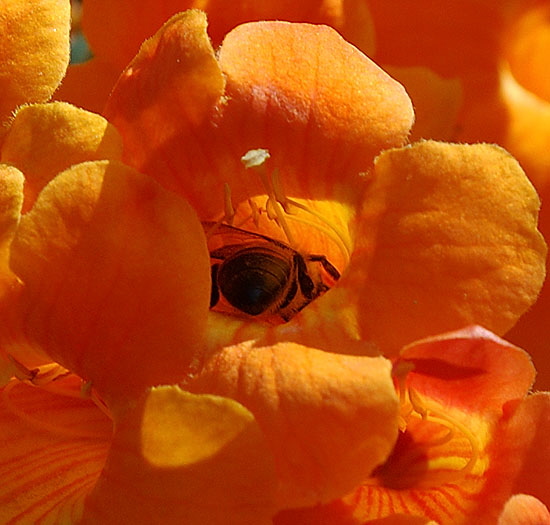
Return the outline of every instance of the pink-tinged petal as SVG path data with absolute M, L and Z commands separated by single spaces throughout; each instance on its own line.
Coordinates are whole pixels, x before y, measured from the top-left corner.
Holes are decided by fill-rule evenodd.
M 44 188 L 32 209 L 23 217 L 12 245 L 11 262 L 13 270 L 24 283 L 22 312 L 25 333 L 38 342 L 51 357 L 93 384 L 104 395 L 133 395 L 147 386 L 180 381 L 201 346 L 208 312 L 210 276 L 209 258 L 202 228 L 193 210 L 184 200 L 162 188 L 150 178 L 114 161 L 99 161 L 79 164 L 60 174 Z
M 531 496 L 522 494 L 519 494 L 514 496 L 507 502 L 501 515 L 498 521 L 498 525 L 550 525 L 550 513 L 545 505 L 537 499 Z
M 290 343 L 281 343 L 267 347 L 256 347 L 248 342 L 221 350 L 209 360 L 197 378 L 186 386 L 193 391 L 227 396 L 246 406 L 254 415 L 264 433 L 275 458 L 277 471 L 282 483 L 279 496 L 282 507 L 310 505 L 328 501 L 346 493 L 372 472 L 374 468 L 386 459 L 393 446 L 397 433 L 397 397 L 390 375 L 390 363 L 386 359 L 337 355 Z
M 277 483 L 272 458 L 258 425 L 249 411 L 234 401 L 216 396 L 199 396 L 187 393 L 175 386 L 153 388 L 129 410 L 115 416 L 116 429 L 106 466 L 92 494 L 86 503 L 83 524 L 117 525 L 124 523 L 206 525 L 249 525 L 271 525 L 271 517 L 275 511 L 274 494 Z
M 94 404 L 80 396 L 81 381 L 73 376 L 51 382 L 43 389 L 14 381 L 2 389 L 0 396 L 0 503 L 0 523 L 19 525 L 46 523 L 75 523 L 81 514 L 85 496 L 90 492 L 100 474 L 107 456 L 112 426 L 110 419 Z
M 490 332 L 480 327 L 473 326 L 468 328 L 419 341 L 405 347 L 401 353 L 396 366 L 407 363 L 413 366 L 407 377 L 408 387 L 422 393 L 430 398 L 459 407 L 466 411 L 481 412 L 499 410 L 505 402 L 525 395 L 533 383 L 535 376 L 535 371 L 527 353 L 499 338 Z

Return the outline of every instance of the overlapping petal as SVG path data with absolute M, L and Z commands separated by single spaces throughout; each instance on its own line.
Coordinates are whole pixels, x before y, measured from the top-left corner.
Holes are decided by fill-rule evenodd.
M 377 470 L 372 478 L 347 496 L 326 506 L 280 513 L 275 520 L 276 525 L 305 524 L 320 524 L 343 525 L 392 522 L 393 516 L 409 516 L 413 524 L 415 516 L 420 524 L 431 520 L 440 524 L 496 523 L 506 502 L 515 493 L 531 494 L 547 504 L 548 492 L 547 483 L 540 478 L 548 462 L 549 445 L 538 440 L 546 431 L 550 415 L 547 394 L 524 397 L 534 378 L 534 370 L 526 354 L 478 326 L 413 343 L 405 348 L 393 370 L 399 380 L 403 411 L 403 429 L 392 454 L 385 464 Z M 527 483 L 527 474 L 534 466 L 532 481 Z M 528 456 L 533 463 L 524 461 Z
M 116 428 L 107 463 L 93 492 L 86 502 L 83 523 L 102 523 L 107 524 L 134 523 L 241 524 L 270 524 L 275 505 L 275 492 L 277 485 L 272 457 L 258 426 L 250 412 L 234 401 L 216 396 L 199 396 L 187 393 L 176 387 L 160 387 L 151 390 L 131 409 L 115 416 Z
M 38 0 L 32 3 L 16 0 L 5 0 L 0 15 L 0 32 L 2 39 L 0 46 L 0 60 L 2 67 L 0 74 L 0 83 L 2 95 L 0 103 L 0 122 L 4 123 L 18 105 L 31 102 L 44 102 L 49 99 L 64 76 L 69 60 L 70 1 L 66 0 Z M 0 137 L 5 132 L 3 125 L 0 129 Z
M 266 347 L 259 347 L 249 343 L 236 346 L 225 348 L 208 360 L 200 373 L 188 386 L 192 391 L 221 395 L 237 400 L 252 412 L 265 435 L 275 459 L 275 465 L 282 484 L 279 493 L 279 501 L 283 507 L 311 505 L 329 501 L 351 489 L 387 458 L 397 434 L 398 404 L 390 373 L 390 362 L 380 357 L 361 357 L 332 354 L 290 343 L 283 343 Z
M 144 386 L 179 381 L 200 347 L 206 325 L 209 279 L 207 252 L 202 231 L 194 212 L 186 202 L 163 189 L 150 179 L 115 161 L 99 161 L 78 164 L 57 176 L 44 188 L 32 209 L 23 217 L 12 245 L 10 265 L 25 285 L 22 306 L 25 333 L 40 344 L 51 357 L 113 395 L 136 393 Z
M 0 522 L 19 524 L 46 522 L 75 522 L 81 514 L 86 494 L 90 492 L 100 474 L 107 456 L 111 434 L 111 421 L 91 401 L 80 398 L 81 381 L 73 375 L 57 380 L 42 388 L 14 381 L 0 392 L 0 441 L 2 445 L 2 454 L 0 458 L 0 473 L 2 480 L 0 487 Z

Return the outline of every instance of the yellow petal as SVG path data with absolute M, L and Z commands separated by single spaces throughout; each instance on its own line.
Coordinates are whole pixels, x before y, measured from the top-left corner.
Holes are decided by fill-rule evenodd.
M 31 211 L 23 217 L 12 247 L 12 267 L 25 285 L 25 330 L 56 360 L 78 373 L 108 395 L 129 395 L 149 385 L 180 381 L 201 344 L 208 310 L 210 274 L 209 261 L 203 230 L 194 212 L 185 201 L 163 189 L 151 179 L 115 161 L 99 161 L 79 164 L 60 174 L 45 187 Z
M 241 403 L 253 413 L 264 433 L 275 458 L 277 471 L 282 483 L 279 496 L 281 503 L 286 507 L 312 505 L 341 496 L 358 484 L 378 465 L 385 460 L 392 448 L 397 434 L 397 398 L 390 374 L 390 363 L 386 359 L 337 355 L 291 343 L 280 343 L 274 346 L 258 347 L 248 342 L 222 350 L 212 357 L 198 376 L 187 386 L 193 391 L 227 396 Z
M 112 426 L 111 422 L 91 401 L 80 398 L 80 379 L 69 377 L 49 384 L 48 388 L 39 388 L 14 381 L 2 390 L 0 401 L 0 440 L 2 444 L 0 452 L 0 523 L 74 523 L 81 513 L 85 496 L 90 492 L 100 473 L 107 456 Z
M 18 111 L 5 138 L 1 154 L 1 161 L 14 165 L 25 174 L 25 210 L 30 209 L 39 192 L 55 175 L 75 164 L 90 160 L 119 160 L 122 153 L 122 143 L 116 129 L 102 117 L 67 104 L 55 103 L 24 106 Z
M 86 506 L 83 524 L 147 523 L 154 524 L 219 525 L 230 523 L 237 525 L 269 525 L 274 511 L 274 491 L 276 483 L 272 458 L 259 428 L 250 412 L 234 401 L 214 396 L 196 396 L 171 386 L 152 389 L 133 409 L 116 417 L 116 430 L 106 467 Z
M 0 102 L 0 122 L 5 121 L 17 106 L 30 102 L 45 102 L 54 92 L 65 73 L 69 58 L 70 2 L 66 0 L 36 0 L 29 2 L 18 0 L 3 0 L 0 16 L 0 33 L 2 37 L 0 44 L 0 61 L 2 68 L 0 75 L 0 91 L 2 95 Z M 4 130 L 0 127 L 0 136 Z

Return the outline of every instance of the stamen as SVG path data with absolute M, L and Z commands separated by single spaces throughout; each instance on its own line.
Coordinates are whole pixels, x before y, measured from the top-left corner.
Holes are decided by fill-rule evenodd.
M 468 427 L 449 415 L 442 412 L 436 408 L 427 406 L 424 400 L 413 389 L 407 389 L 408 398 L 412 408 L 412 412 L 415 412 L 421 416 L 422 420 L 432 422 L 440 425 L 447 429 L 448 433 L 441 437 L 432 441 L 428 446 L 441 446 L 457 436 L 457 431 L 466 438 L 470 445 L 471 453 L 467 463 L 457 471 L 457 474 L 463 475 L 471 472 L 480 457 L 480 446 L 476 436 L 472 433 Z
M 235 215 L 235 209 L 233 206 L 231 198 L 231 189 L 228 183 L 224 183 L 224 206 L 225 212 L 223 220 L 230 225 L 232 226 Z

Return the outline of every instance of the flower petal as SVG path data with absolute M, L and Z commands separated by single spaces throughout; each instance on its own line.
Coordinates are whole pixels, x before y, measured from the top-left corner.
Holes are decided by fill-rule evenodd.
M 360 221 L 357 245 L 346 274 L 337 285 L 360 291 L 358 302 L 358 320 L 363 338 L 374 341 L 386 351 L 395 353 L 406 343 L 425 336 L 458 328 L 475 322 L 498 334 L 504 333 L 535 300 L 544 279 L 546 246 L 536 227 L 539 198 L 517 162 L 504 150 L 492 145 L 457 145 L 426 141 L 401 149 L 386 151 L 377 159 L 374 182 L 366 198 Z
M 397 398 L 390 376 L 390 364 L 386 359 L 336 355 L 290 343 L 284 343 L 262 348 L 248 342 L 223 350 L 212 357 L 198 376 L 187 387 L 194 391 L 226 396 L 236 400 L 251 410 L 263 431 L 275 457 L 277 471 L 282 482 L 279 497 L 283 507 L 310 505 L 331 500 L 350 490 L 386 458 L 394 443 L 397 431 Z
M 14 381 L 2 390 L 0 401 L 0 441 L 2 445 L 0 456 L 0 522 L 14 524 L 75 522 L 82 511 L 84 498 L 93 486 L 100 473 L 107 455 L 111 431 L 111 422 L 91 401 L 80 398 L 81 381 L 73 376 L 50 383 L 46 388 L 39 388 Z
M 235 204 L 246 203 L 249 198 L 266 195 L 266 189 L 258 176 L 245 170 L 240 159 L 249 150 L 266 147 L 272 156 L 271 164 L 280 174 L 285 190 L 292 197 L 356 204 L 366 184 L 360 173 L 371 169 L 373 159 L 381 148 L 404 144 L 413 120 L 412 106 L 403 88 L 329 27 L 277 22 L 250 23 L 240 26 L 227 36 L 220 51 L 218 65 L 206 38 L 204 17 L 193 11 L 175 17 L 142 49 L 113 92 L 105 113 L 124 136 L 127 161 L 140 170 L 151 174 L 165 186 L 187 197 L 204 221 L 218 218 L 223 211 L 224 183 L 230 186 Z M 224 90 L 222 71 L 228 83 Z M 178 89 L 169 88 L 177 80 Z
M 18 111 L 12 123 L 4 143 L 1 154 L 2 161 L 14 165 L 25 174 L 25 203 L 24 210 L 30 209 L 39 192 L 55 175 L 77 163 L 93 160 L 119 160 L 122 153 L 122 143 L 116 129 L 101 116 L 88 112 L 65 103 L 54 103 L 25 106 Z
M 176 524 L 183 523 L 187 525 L 248 524 L 269 525 L 274 511 L 274 491 L 276 484 L 272 459 L 258 426 L 250 412 L 232 400 L 211 396 L 198 396 L 184 392 L 176 386 L 154 388 L 144 396 L 135 408 L 116 417 L 116 430 L 107 464 L 93 493 L 87 501 L 83 523 L 121 524 L 126 523 Z
M 0 63 L 2 63 L 2 71 L 0 75 L 0 91 L 2 95 L 0 102 L 0 122 L 5 121 L 17 106 L 30 102 L 44 102 L 49 99 L 63 77 L 69 60 L 70 3 L 65 0 L 36 0 L 31 3 L 18 0 L 3 1 L 0 16 L 0 32 L 2 39 L 0 46 Z M 4 131 L 0 127 L 0 134 Z
M 532 496 L 519 494 L 514 496 L 507 502 L 501 515 L 498 521 L 498 525 L 546 525 L 550 524 L 550 513 L 544 504 Z
M 472 327 L 462 330 L 437 336 L 413 343 L 403 349 L 397 362 L 413 364 L 413 368 L 407 376 L 407 386 L 429 397 L 454 406 L 459 406 L 462 410 L 480 412 L 500 409 L 505 402 L 525 395 L 534 381 L 535 371 L 526 352 L 513 346 L 480 327 Z
M 24 216 L 12 246 L 12 268 L 25 284 L 25 330 L 56 360 L 88 380 L 106 395 L 131 395 L 148 385 L 180 381 L 201 344 L 208 310 L 210 277 L 209 260 L 202 228 L 189 205 L 148 178 L 117 162 L 99 161 L 76 165 L 58 176 L 45 187 L 31 211 Z

